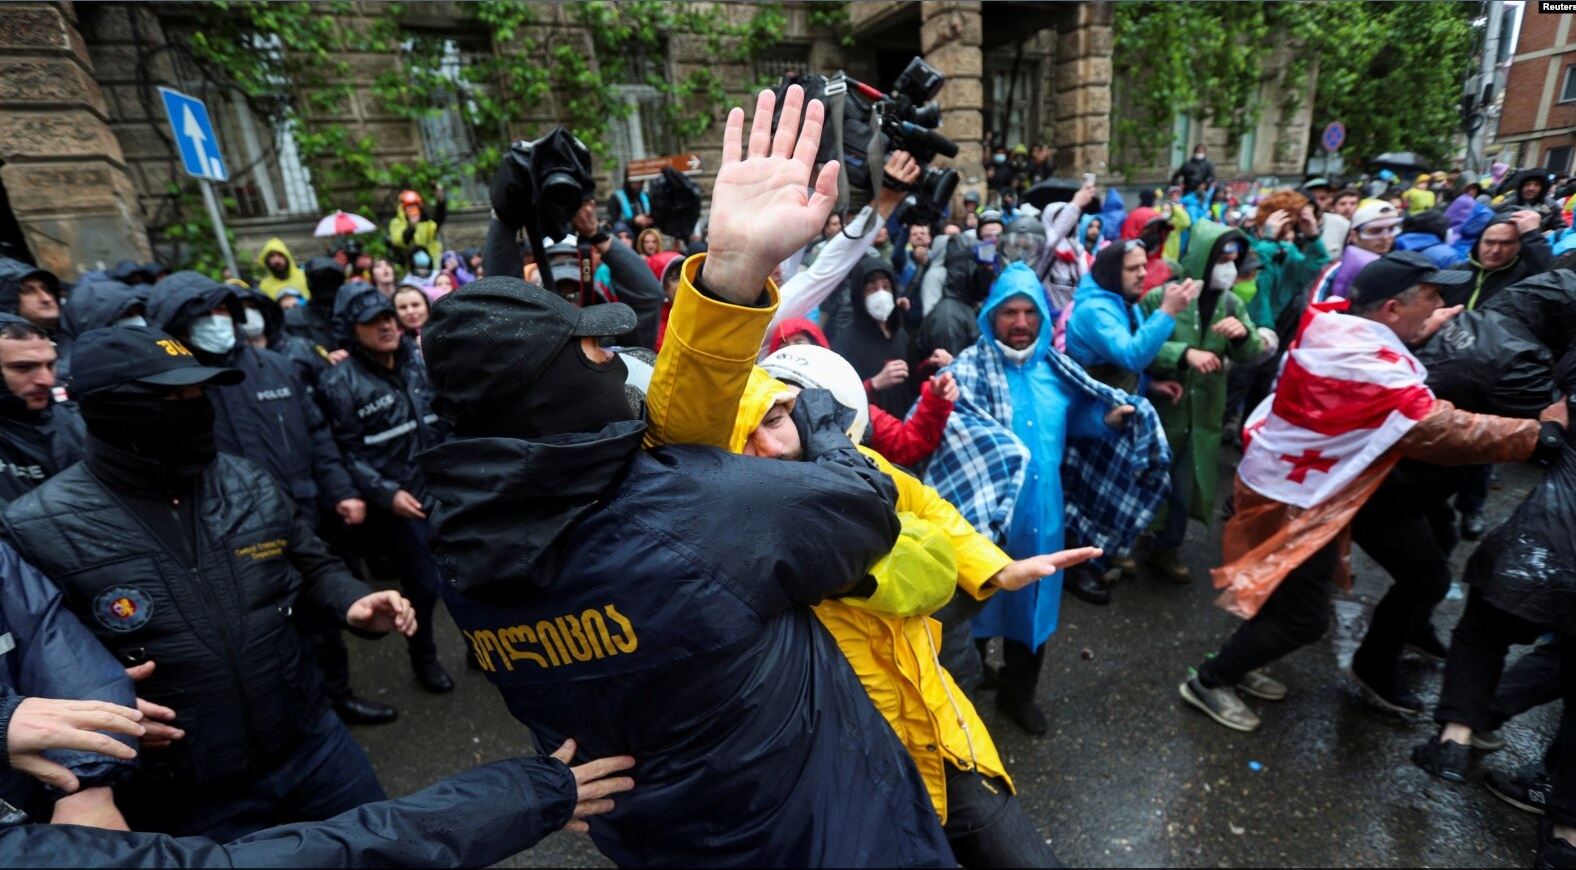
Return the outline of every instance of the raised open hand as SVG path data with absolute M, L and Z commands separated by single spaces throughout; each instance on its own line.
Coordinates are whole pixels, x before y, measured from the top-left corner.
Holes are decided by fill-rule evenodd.
M 714 186 L 708 234 L 708 254 L 703 273 L 707 288 L 725 299 L 742 304 L 755 301 L 774 266 L 819 235 L 835 201 L 838 165 L 834 160 L 823 167 L 810 191 L 811 175 L 820 141 L 824 110 L 819 100 L 804 108 L 803 89 L 796 85 L 788 88 L 775 137 L 770 129 L 776 99 L 771 91 L 762 91 L 758 98 L 746 153 L 743 147 L 744 112 L 739 107 L 730 111 L 725 128 L 722 161 Z

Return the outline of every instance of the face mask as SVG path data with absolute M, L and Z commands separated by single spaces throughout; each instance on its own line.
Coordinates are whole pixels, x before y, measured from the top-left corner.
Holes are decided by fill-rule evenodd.
M 996 154 L 993 158 L 993 162 L 998 165 L 1006 163 L 1007 157 L 1003 154 Z
M 260 337 L 264 334 L 265 326 L 265 321 L 261 310 L 247 307 L 242 325 L 242 331 L 246 338 L 253 339 Z
M 865 297 L 865 307 L 870 316 L 883 324 L 895 309 L 895 299 L 893 293 L 887 290 L 880 290 Z
M 1212 270 L 1210 278 L 1209 287 L 1215 290 L 1223 290 L 1231 287 L 1236 283 L 1237 270 L 1234 262 L 1218 263 Z
M 230 316 L 209 314 L 194 319 L 189 329 L 189 339 L 194 346 L 209 353 L 218 354 L 226 353 L 234 347 L 236 341 L 233 321 Z
M 213 435 L 214 417 L 213 405 L 206 394 L 189 399 L 164 400 L 155 396 L 111 396 L 84 396 L 80 402 L 81 412 L 89 432 L 107 444 L 162 464 L 169 475 L 178 478 L 192 478 L 215 459 L 216 451 Z
M 131 314 L 123 317 L 113 322 L 112 326 L 148 326 L 144 316 L 139 314 Z
M 994 241 L 985 241 L 976 243 L 975 250 L 975 257 L 976 263 L 983 264 L 994 264 L 996 259 L 996 245 Z

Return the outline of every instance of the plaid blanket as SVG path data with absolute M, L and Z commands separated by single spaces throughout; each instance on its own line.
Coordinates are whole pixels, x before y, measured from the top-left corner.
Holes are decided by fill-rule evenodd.
M 1077 364 L 1055 349 L 1048 349 L 1043 361 L 1078 392 L 1109 407 L 1132 403 L 1136 410 L 1125 429 L 1102 439 L 1069 437 L 1061 465 L 1067 541 L 1104 548 L 1109 555 L 1124 553 L 1153 518 L 1168 491 L 1171 456 L 1157 412 L 1149 402 L 1092 380 Z M 1012 431 L 1011 395 L 1000 352 L 990 335 L 982 335 L 975 346 L 961 353 L 950 368 L 963 394 L 947 423 L 942 444 L 927 468 L 926 481 L 957 508 L 977 530 L 998 542 L 1005 541 L 1029 465 L 1029 449 Z

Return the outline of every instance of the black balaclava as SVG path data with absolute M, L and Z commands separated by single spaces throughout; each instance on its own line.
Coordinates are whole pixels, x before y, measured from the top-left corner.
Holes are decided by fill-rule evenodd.
M 81 413 L 89 433 L 104 443 L 161 465 L 167 475 L 180 479 L 193 478 L 214 461 L 217 453 L 213 433 L 215 418 L 213 405 L 207 394 L 185 399 L 165 399 L 157 392 L 129 389 L 90 394 L 80 397 Z
M 491 419 L 467 426 L 463 417 L 455 421 L 460 430 L 475 429 L 474 434 L 504 437 L 540 438 L 571 433 L 595 433 L 613 423 L 638 419 L 638 390 L 632 398 L 626 383 L 628 373 L 623 360 L 616 355 L 607 363 L 594 363 L 583 354 L 579 339 L 570 339 L 543 371 L 536 382 L 508 403 Z

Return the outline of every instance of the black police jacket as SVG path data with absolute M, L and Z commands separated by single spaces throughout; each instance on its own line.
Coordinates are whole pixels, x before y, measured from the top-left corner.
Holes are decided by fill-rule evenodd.
M 247 458 L 267 470 L 291 495 L 309 524 L 315 528 L 318 511 L 346 499 L 359 497 L 322 412 L 307 394 L 288 359 L 268 350 L 243 345 L 231 353 L 225 364 L 245 372 L 245 380 L 233 386 L 210 387 L 208 393 L 216 408 L 215 437 L 218 450 Z
M 338 347 L 332 320 L 332 309 L 327 306 L 308 302 L 284 311 L 283 331 L 287 334 L 299 337 L 327 353 Z
M 335 438 L 357 488 L 371 504 L 387 510 L 401 488 L 425 504 L 428 499 L 417 455 L 442 441 L 442 426 L 430 407 L 433 394 L 425 367 L 409 340 L 404 340 L 395 358 L 395 368 L 389 371 L 367 357 L 359 347 L 320 379 L 317 395 L 327 414 Z
M 488 867 L 522 852 L 571 820 L 577 789 L 572 770 L 552 758 L 512 758 L 465 771 L 408 796 L 372 804 L 323 821 L 280 825 L 223 844 L 203 837 L 171 837 L 163 834 L 117 832 L 82 826 L 33 824 L 0 829 L 0 864 L 9 867 L 210 867 L 215 868 Z
M 82 458 L 86 433 L 80 414 L 73 405 L 56 404 L 37 412 L 28 411 L 20 400 L 8 394 L 0 399 L 0 506 L 15 499 Z
M 500 438 L 458 438 L 422 456 L 433 499 L 431 544 L 442 574 L 445 603 L 514 716 L 548 749 L 572 735 L 583 759 L 627 753 L 638 759 L 636 790 L 619 797 L 614 812 L 590 820 L 597 849 L 620 866 L 956 866 L 923 785 L 907 752 L 876 710 L 830 635 L 816 620 L 809 605 L 854 586 L 895 541 L 896 519 L 876 483 L 857 469 L 749 458 L 702 446 L 640 450 L 643 423 L 613 423 L 600 433 L 535 441 Z
M 342 619 L 352 604 L 371 591 L 329 554 L 299 517 L 292 501 L 267 473 L 245 459 L 219 454 L 192 485 L 186 516 L 153 516 L 150 508 L 171 503 L 148 493 L 133 493 L 111 483 L 110 466 L 148 479 L 137 465 L 146 461 L 90 440 L 88 461 L 74 465 L 8 506 L 2 516 L 5 540 L 61 588 L 66 606 L 125 665 L 156 661 L 156 671 L 137 687 L 138 696 L 175 709 L 187 736 L 166 749 L 141 754 L 136 782 L 201 786 L 253 774 L 285 757 L 326 709 L 319 675 L 291 613 L 301 596 Z M 164 530 L 184 528 L 185 543 L 172 542 Z

